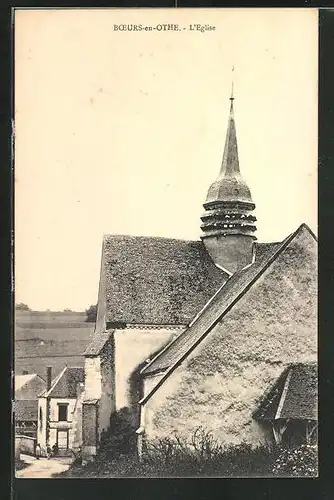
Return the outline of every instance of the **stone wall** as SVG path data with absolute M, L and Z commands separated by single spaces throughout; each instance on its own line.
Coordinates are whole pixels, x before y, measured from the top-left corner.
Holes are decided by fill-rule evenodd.
M 101 364 L 100 355 L 95 357 L 85 357 L 85 400 L 100 399 L 102 390 L 102 385 Z
M 152 357 L 159 351 L 177 335 L 183 330 L 175 328 L 174 329 L 162 328 L 150 328 L 144 329 L 134 327 L 120 330 L 116 330 L 114 334 L 115 342 L 115 407 L 116 411 L 126 407 L 134 410 L 133 419 L 133 426 L 139 425 L 138 414 L 138 402 L 142 396 L 141 378 L 138 373 L 143 364 L 147 359 Z
M 36 439 L 32 437 L 21 435 L 16 435 L 15 438 L 15 458 L 19 459 L 21 453 L 33 456 L 35 455 Z
M 109 428 L 111 415 L 115 410 L 115 380 L 114 357 L 114 341 L 113 336 L 104 347 L 100 355 L 101 385 L 101 394 L 99 404 L 98 424 L 99 438 L 101 437 L 101 433 Z

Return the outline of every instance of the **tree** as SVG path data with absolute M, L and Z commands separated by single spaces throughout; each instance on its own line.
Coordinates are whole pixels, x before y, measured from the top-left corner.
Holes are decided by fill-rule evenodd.
M 19 303 L 15 305 L 15 309 L 17 310 L 24 311 L 29 311 L 31 310 L 27 304 L 23 303 Z
M 65 312 L 73 312 L 71 309 L 67 308 L 66 308 L 62 311 Z
M 85 311 L 87 316 L 86 321 L 89 322 L 94 322 L 96 321 L 97 313 L 97 305 L 92 305 Z

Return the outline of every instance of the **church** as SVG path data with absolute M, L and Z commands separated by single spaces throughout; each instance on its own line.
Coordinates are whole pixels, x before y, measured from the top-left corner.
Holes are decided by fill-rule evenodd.
M 228 446 L 246 443 L 255 447 L 261 444 L 311 442 L 317 440 L 317 239 L 306 224 L 302 224 L 282 241 L 261 244 L 256 237 L 255 204 L 248 186 L 242 177 L 239 162 L 233 95 L 231 97 L 226 138 L 221 168 L 218 177 L 209 187 L 201 220 L 201 238 L 197 241 L 142 236 L 108 235 L 103 237 L 97 315 L 94 335 L 85 352 L 85 387 L 81 397 L 80 423 L 82 432 L 82 450 L 85 456 L 95 456 L 103 433 L 109 429 L 111 416 L 126 408 L 137 440 L 139 456 L 147 444 L 157 439 L 176 435 L 187 440 L 200 428 L 210 432 L 222 444 Z

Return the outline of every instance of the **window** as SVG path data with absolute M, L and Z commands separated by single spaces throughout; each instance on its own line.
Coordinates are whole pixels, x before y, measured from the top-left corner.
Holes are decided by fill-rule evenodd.
M 67 421 L 68 417 L 68 404 L 67 404 L 61 403 L 63 404 L 58 404 L 58 420 L 61 421 Z

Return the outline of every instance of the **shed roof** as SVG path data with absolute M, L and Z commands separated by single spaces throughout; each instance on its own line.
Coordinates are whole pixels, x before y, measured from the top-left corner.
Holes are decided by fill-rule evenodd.
M 314 363 L 304 364 L 301 363 L 292 365 L 287 369 L 283 373 L 276 382 L 273 387 L 263 400 L 258 408 L 253 415 L 255 419 L 260 420 L 294 419 L 311 420 L 317 420 L 317 365 Z

